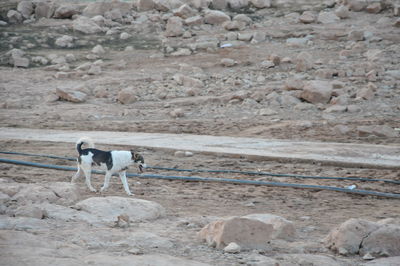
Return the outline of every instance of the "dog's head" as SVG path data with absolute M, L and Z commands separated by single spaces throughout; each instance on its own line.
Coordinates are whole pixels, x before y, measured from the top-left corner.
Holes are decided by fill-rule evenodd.
M 138 165 L 140 172 L 143 172 L 143 168 L 146 168 L 146 164 L 145 164 L 143 156 L 136 152 L 132 151 L 131 150 L 132 157 L 132 161 L 133 159 L 134 163 L 138 163 Z

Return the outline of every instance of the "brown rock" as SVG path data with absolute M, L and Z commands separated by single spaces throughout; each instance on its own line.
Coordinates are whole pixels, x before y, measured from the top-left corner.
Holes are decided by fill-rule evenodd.
M 383 257 L 392 256 L 400 256 L 400 226 L 388 224 L 382 226 L 378 229 L 370 233 L 362 242 L 360 250 L 360 254 L 363 255 L 369 253 L 376 257 L 385 256 Z
M 377 2 L 369 4 L 366 8 L 366 11 L 369 13 L 373 13 L 375 14 L 379 13 L 382 9 L 382 7 L 381 3 Z
M 372 135 L 380 137 L 389 137 L 394 138 L 399 136 L 398 132 L 391 127 L 386 125 L 373 125 L 371 126 L 361 126 L 357 127 L 357 131 L 359 136 L 362 137 L 367 137 Z
M 137 101 L 136 93 L 135 92 L 133 88 L 126 88 L 121 90 L 120 90 L 117 96 L 117 99 L 120 103 L 125 104 L 130 104 Z
M 315 81 L 310 81 L 306 83 L 300 95 L 300 98 L 312 103 L 316 104 L 317 103 L 327 103 L 329 102 L 332 95 L 332 85 L 329 81 L 325 81 L 313 80 Z
M 223 248 L 233 241 L 243 248 L 264 248 L 267 242 L 272 239 L 273 225 L 264 223 L 260 221 L 241 217 L 235 217 L 224 220 L 218 220 L 211 223 L 204 227 L 198 234 L 199 238 L 206 241 L 210 246 L 214 246 L 217 248 Z
M 88 96 L 84 93 L 76 90 L 61 88 L 57 88 L 56 90 L 56 94 L 60 99 L 65 100 L 71 102 L 78 103 L 85 102 L 87 97 Z
M 330 249 L 342 255 L 357 254 L 359 251 L 360 245 L 365 237 L 367 237 L 371 232 L 376 230 L 380 226 L 377 224 L 366 220 L 358 219 L 350 219 L 345 222 L 338 227 L 332 230 L 329 234 L 325 239 L 325 245 Z

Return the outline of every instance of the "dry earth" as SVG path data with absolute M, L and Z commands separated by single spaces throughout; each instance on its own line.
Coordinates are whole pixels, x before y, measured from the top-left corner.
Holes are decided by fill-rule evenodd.
M 244 13 L 253 21 L 238 31 L 227 31 L 223 26 L 204 24 L 184 27 L 185 37 L 165 37 L 166 22 L 173 12 L 139 12 L 132 8 L 130 18 L 107 28 L 117 33 L 82 34 L 72 30 L 72 19 L 43 19 L 31 23 L 0 26 L 1 45 L 0 90 L 0 126 L 8 127 L 184 133 L 360 143 L 399 144 L 400 82 L 400 31 L 392 4 L 378 13 L 349 12 L 349 17 L 332 23 L 302 23 L 298 20 L 303 11 L 333 12 L 340 6 L 339 1 L 327 5 L 311 2 L 307 5 L 224 11 L 230 15 Z M 170 256 L 216 265 L 275 265 L 267 258 L 274 258 L 283 265 L 306 265 L 308 259 L 288 256 L 302 254 L 324 255 L 335 259 L 338 265 L 355 265 L 365 263 L 359 255 L 345 257 L 336 255 L 324 247 L 322 240 L 332 228 L 351 218 L 360 218 L 375 221 L 386 218 L 400 218 L 399 200 L 312 190 L 142 179 L 129 179 L 137 198 L 157 202 L 166 209 L 166 217 L 149 222 L 135 222 L 128 228 L 114 228 L 48 219 L 21 221 L 21 225 L 0 232 L 0 264 L 14 260 L 18 265 L 29 265 L 29 257 L 39 266 L 41 255 L 45 263 L 67 265 L 89 263 L 111 265 L 112 261 L 130 256 L 152 256 L 153 264 L 164 262 L 189 265 L 188 261 L 174 261 Z M 269 213 L 281 216 L 295 223 L 299 236 L 291 242 L 273 240 L 265 250 L 229 254 L 208 246 L 196 239 L 196 234 L 204 225 L 218 217 L 238 216 L 253 213 Z M 185 168 L 228 169 L 329 176 L 354 176 L 400 180 L 398 170 L 348 168 L 309 164 L 262 161 L 197 154 L 192 157 L 176 157 L 173 152 L 142 149 L 148 165 Z M 40 184 L 69 181 L 72 173 L 2 164 L 0 170 L 1 183 Z M 75 156 L 75 149 L 70 144 L 12 141 L 1 141 L 0 150 Z M 311 103 L 302 98 L 302 86 L 295 90 L 286 89 L 289 81 L 294 80 L 295 87 L 304 82 L 321 79 L 334 85 L 327 102 Z M 222 175 L 218 177 L 233 177 L 347 187 L 355 182 L 325 181 Z M 14 68 L 9 65 L 10 56 L 5 54 L 13 48 L 23 49 L 30 60 L 29 68 Z M 84 93 L 84 102 L 77 103 L 61 100 L 56 94 L 57 88 Z M 397 193 L 399 187 L 381 183 L 356 183 L 358 188 Z M 228 40 L 230 33 L 265 33 L 265 38 L 260 41 Z M 19 203 L 2 201 L 2 224 L 6 223 Z M 115 178 L 108 192 L 98 196 L 125 196 L 121 185 Z M 70 49 L 57 46 L 55 41 L 64 35 L 74 36 Z M 94 196 L 79 182 L 79 201 Z M 29 158 L 38 162 L 72 165 L 62 160 Z M 306 60 L 311 62 L 309 68 L 297 55 L 307 51 Z M 233 66 L 225 66 L 221 63 L 226 57 L 235 61 Z M 34 56 L 47 59 L 48 64 L 34 63 Z M 94 185 L 99 189 L 103 177 L 96 174 Z M 101 44 L 105 53 L 91 52 L 97 44 Z M 186 49 L 200 43 L 207 43 L 207 48 Z M 361 31 L 362 39 L 355 38 L 351 31 Z M 135 234 L 154 233 L 143 240 Z M 120 40 L 121 32 L 131 34 L 128 39 Z M 25 254 L 11 248 L 24 246 Z M 130 148 L 126 147 L 99 146 L 105 149 Z M 1 156 L 6 158 L 27 159 L 17 156 Z M 289 38 L 295 38 L 296 45 L 290 44 Z M 232 44 L 232 47 L 220 48 L 222 44 Z M 137 242 L 128 242 L 127 235 Z M 176 52 L 191 54 L 177 56 Z M 126 96 L 120 91 L 128 88 Z M 147 170 L 152 173 L 170 173 Z M 133 102 L 121 104 L 128 99 Z

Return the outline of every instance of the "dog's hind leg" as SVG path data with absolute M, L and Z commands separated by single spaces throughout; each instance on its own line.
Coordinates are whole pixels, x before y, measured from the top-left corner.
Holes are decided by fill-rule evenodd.
M 85 180 L 86 184 L 90 191 L 95 192 L 96 192 L 96 190 L 91 184 L 91 168 L 89 167 L 85 167 L 82 165 L 81 167 L 85 175 Z
M 76 179 L 79 179 L 77 178 L 81 177 L 82 173 L 82 170 L 79 164 L 78 163 L 77 169 L 78 167 L 78 171 L 73 175 L 71 179 L 71 183 L 75 183 Z
M 105 191 L 109 186 L 109 182 L 112 175 L 112 173 L 108 171 L 107 171 L 105 175 L 105 178 L 104 183 L 100 190 L 100 192 Z
M 123 182 L 124 189 L 127 194 L 131 196 L 131 195 L 135 195 L 131 193 L 129 188 L 126 175 L 126 171 L 121 171 L 123 172 L 119 172 L 119 174 L 122 184 Z

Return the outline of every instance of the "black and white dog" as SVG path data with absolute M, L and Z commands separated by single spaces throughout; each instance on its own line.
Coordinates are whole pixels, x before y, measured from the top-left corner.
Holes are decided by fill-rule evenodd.
M 90 138 L 82 138 L 77 141 L 76 146 L 79 156 L 77 160 L 78 162 L 78 171 L 72 178 L 71 182 L 73 182 L 82 175 L 82 171 L 86 178 L 86 184 L 92 193 L 97 191 L 91 184 L 91 172 L 92 166 L 100 166 L 101 169 L 106 171 L 104 183 L 100 191 L 104 191 L 108 188 L 110 179 L 113 174 L 118 173 L 124 187 L 125 191 L 128 195 L 133 195 L 130 191 L 126 176 L 126 171 L 131 164 L 137 163 L 140 171 L 143 172 L 143 170 L 146 166 L 142 155 L 132 151 L 124 151 L 120 150 L 114 151 L 104 151 L 94 148 L 94 144 Z M 82 149 L 82 145 L 86 143 L 90 147 L 86 149 Z

